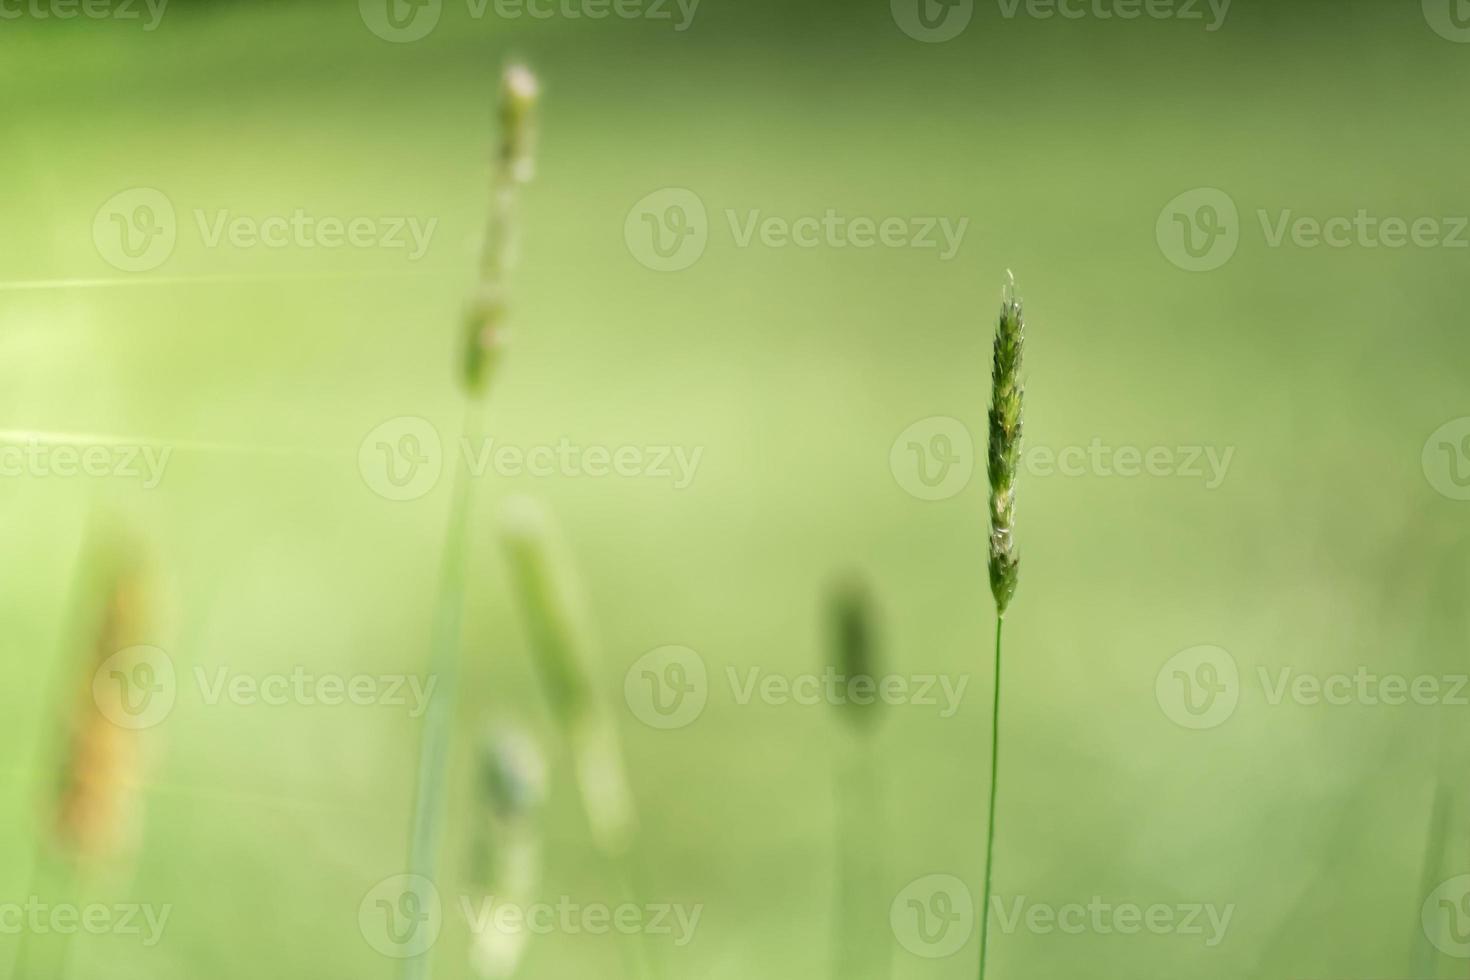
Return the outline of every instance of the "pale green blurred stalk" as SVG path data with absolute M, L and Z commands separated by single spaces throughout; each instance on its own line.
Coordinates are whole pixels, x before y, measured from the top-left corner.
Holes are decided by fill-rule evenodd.
M 40 742 L 38 771 L 56 774 L 48 785 L 43 832 L 36 841 L 29 893 L 53 904 L 78 904 L 106 871 L 127 871 L 141 836 L 142 732 L 113 723 L 119 709 L 111 701 L 105 711 L 103 699 L 115 696 L 111 684 L 93 685 L 98 672 L 115 653 L 134 647 L 163 641 L 162 591 L 154 564 L 140 541 L 110 518 L 100 519 L 83 545 L 63 639 L 60 678 L 52 697 L 63 710 L 64 725 L 60 737 Z M 71 973 L 74 948 L 71 934 L 37 936 L 21 931 L 13 974 L 18 980 L 40 977 L 62 980 Z
M 533 176 L 534 111 L 537 98 L 536 81 L 524 67 L 511 66 L 502 75 L 499 96 L 500 142 L 491 189 L 490 213 L 481 259 L 479 281 L 466 311 L 461 369 L 467 397 L 461 431 L 466 444 L 477 445 L 484 434 L 488 387 L 504 344 L 505 278 L 513 259 L 514 209 L 518 188 Z M 409 851 L 409 873 L 434 882 L 443 832 L 449 748 L 460 667 L 460 635 L 465 586 L 465 555 L 474 513 L 470 479 L 461 453 L 453 452 L 451 500 L 431 637 L 430 674 L 438 680 L 423 720 Z M 431 950 L 403 960 L 404 980 L 423 980 L 430 975 Z
M 547 767 L 533 738 L 517 728 L 488 732 L 477 745 L 476 764 L 477 787 L 470 876 L 480 900 L 514 904 L 524 908 L 534 901 L 541 874 L 541 841 L 540 814 L 546 798 Z M 505 933 L 482 921 L 471 942 L 470 959 L 472 970 L 484 980 L 504 980 L 516 974 L 529 938 L 527 928 Z
M 503 527 L 505 549 L 532 648 L 533 661 L 554 718 L 566 744 L 594 845 L 607 861 L 622 901 L 637 903 L 629 854 L 637 830 L 637 817 L 623 759 L 620 739 L 596 682 L 596 648 L 574 572 L 548 514 L 536 503 L 521 497 L 508 504 Z M 634 978 L 653 975 L 645 937 L 635 933 L 623 947 L 628 970 Z

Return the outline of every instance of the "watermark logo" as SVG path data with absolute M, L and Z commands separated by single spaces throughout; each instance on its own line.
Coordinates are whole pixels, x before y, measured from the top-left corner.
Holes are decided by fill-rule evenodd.
M 404 874 L 384 879 L 372 888 L 361 901 L 358 916 L 359 928 L 364 938 L 373 949 L 384 956 L 400 959 L 418 956 L 428 952 L 436 943 L 443 925 L 443 914 L 441 897 L 433 882 L 421 876 Z
M 973 474 L 975 449 L 968 428 L 959 419 L 943 416 L 934 416 L 917 421 L 902 431 L 891 446 L 889 457 L 890 470 L 899 486 L 909 494 L 921 500 L 934 501 L 944 500 L 955 496 L 967 487 Z
M 172 454 L 172 447 L 125 443 L 69 441 L 54 443 L 33 435 L 23 443 L 0 440 L 0 478 L 54 478 L 137 479 L 145 490 L 155 489 L 160 483 Z
M 1148 19 L 1203 22 L 1206 33 L 1217 32 L 1226 20 L 1232 0 L 1124 0 L 998 0 L 1002 18 L 1012 20 L 1024 13 L 1029 19 L 1046 20 L 1057 18 L 1074 21 L 1092 18 L 1103 21 Z
M 195 683 L 205 705 L 214 706 L 224 701 L 237 706 L 279 706 L 336 707 L 340 706 L 406 708 L 410 718 L 419 719 L 426 710 L 439 679 L 431 674 L 425 679 L 415 675 L 388 674 L 382 675 L 360 674 L 348 675 L 311 673 L 299 665 L 290 672 L 255 675 L 233 672 L 227 667 L 218 667 L 212 673 L 200 665 L 194 669 Z
M 125 190 L 108 199 L 95 213 L 92 232 L 94 244 L 102 258 L 117 269 L 127 272 L 142 272 L 156 269 L 171 256 L 177 240 L 177 221 L 172 202 L 158 189 L 140 187 Z
M 1041 445 L 1028 447 L 1022 455 L 1022 465 L 1028 475 L 1040 478 L 1058 476 L 1071 478 L 1086 477 L 1133 479 L 1140 476 L 1200 480 L 1206 490 L 1215 490 L 1223 484 L 1235 454 L 1235 447 L 1197 446 L 1109 446 L 1095 436 L 1087 446 L 1076 445 L 1064 446 L 1059 449 Z
M 556 442 L 522 446 L 487 437 L 476 441 L 464 438 L 457 443 L 465 475 L 476 480 L 488 477 L 547 479 L 552 477 L 602 479 L 618 478 L 668 481 L 675 490 L 685 490 L 693 484 L 703 457 L 704 448 L 662 444 L 606 446 L 577 444 L 564 437 Z M 359 471 L 368 487 L 380 496 L 393 501 L 418 500 L 432 491 L 439 481 L 445 461 L 445 449 L 434 425 L 423 418 L 405 416 L 387 421 L 370 432 L 358 448 Z
M 144 948 L 153 948 L 160 943 L 174 906 L 131 903 L 74 905 L 69 903 L 49 904 L 31 895 L 26 902 L 20 903 L 0 903 L 0 935 L 59 935 L 68 936 L 83 933 L 96 936 L 109 935 L 138 938 Z
M 1225 723 L 1235 712 L 1240 697 L 1240 681 L 1238 665 L 1229 652 L 1217 646 L 1201 645 L 1180 651 L 1167 660 L 1157 674 L 1155 692 L 1157 701 L 1166 716 L 1181 727 L 1197 730 L 1212 729 Z
M 492 13 L 498 20 L 513 21 L 528 18 L 534 20 L 602 20 L 612 17 L 623 20 L 642 20 L 671 23 L 675 32 L 686 32 L 692 25 L 700 0 L 465 0 L 466 15 L 473 20 L 482 20 Z M 360 16 L 370 31 L 384 40 L 396 43 L 406 43 L 420 40 L 437 28 L 442 12 L 442 0 L 359 0 Z
M 1450 421 L 1435 431 L 1424 444 L 1421 460 L 1424 473 L 1431 487 L 1447 498 L 1460 501 L 1470 500 L 1470 416 Z
M 1161 211 L 1156 223 L 1156 240 L 1164 256 L 1179 268 L 1193 272 L 1207 272 L 1223 267 L 1234 255 L 1240 242 L 1240 223 L 1238 210 L 1233 199 L 1221 189 L 1205 187 L 1187 191 L 1174 198 Z
M 338 216 L 315 214 L 299 206 L 287 212 L 259 215 L 238 213 L 229 209 L 195 208 L 188 212 L 200 243 L 205 249 L 324 251 L 351 249 L 402 253 L 410 263 L 419 261 L 427 254 L 440 219 L 400 214 Z M 169 197 L 154 188 L 133 188 L 113 196 L 98 209 L 93 222 L 93 239 L 100 256 L 113 267 L 126 272 L 145 272 L 159 268 L 173 253 L 181 230 L 178 215 Z
M 890 8 L 894 21 L 903 32 L 913 39 L 926 43 L 943 43 L 956 37 L 968 27 L 974 14 L 974 0 L 890 0 Z
M 1255 215 L 1264 245 L 1269 249 L 1396 250 L 1407 248 L 1461 250 L 1470 249 L 1470 215 L 1382 215 L 1364 206 L 1351 213 L 1317 217 L 1286 208 L 1256 208 Z M 1163 255 L 1176 266 L 1191 272 L 1208 272 L 1220 268 L 1234 256 L 1244 230 L 1234 199 L 1216 188 L 1199 188 L 1178 196 L 1161 211 L 1156 226 L 1156 238 Z
M 1218 947 L 1225 939 L 1236 908 L 1234 904 L 1192 903 L 1138 905 L 1131 902 L 1116 903 L 1094 894 L 1087 902 L 1071 902 L 1059 905 L 1032 901 L 1025 896 L 1017 896 L 1008 901 L 996 895 L 992 899 L 992 910 L 998 918 L 1001 931 L 1007 935 L 1022 931 L 1037 935 L 1068 934 L 1125 935 L 1181 936 L 1201 939 L 1206 948 Z
M 910 953 L 925 959 L 943 959 L 954 955 L 966 945 L 975 927 L 974 901 L 965 883 L 958 878 L 948 874 L 932 874 L 913 881 L 896 896 L 890 907 L 890 926 L 899 943 Z
M 689 268 L 701 258 L 708 244 L 709 232 L 708 214 L 701 197 L 686 188 L 663 188 L 647 195 L 634 205 L 625 219 L 624 238 L 629 251 L 639 263 L 652 270 L 662 272 L 676 272 Z
M 161 724 L 174 709 L 178 691 L 177 678 L 172 659 L 163 649 L 147 645 L 138 645 L 121 650 L 108 657 L 94 672 L 92 687 L 93 699 L 99 710 L 111 723 L 123 729 L 140 730 Z
M 646 653 L 631 666 L 625 675 L 624 692 L 626 702 L 635 717 L 652 728 L 663 730 L 684 728 L 691 724 L 702 714 L 708 701 L 709 687 L 706 664 L 696 651 L 683 646 L 664 646 Z
M 359 12 L 364 23 L 372 33 L 384 40 L 395 43 L 409 43 L 426 37 L 438 24 L 442 11 L 442 0 L 359 0 Z
M 970 680 L 969 675 L 913 674 L 845 674 L 830 666 L 821 673 L 784 674 L 764 672 L 758 667 L 751 667 L 742 672 L 734 667 L 727 668 L 727 679 L 736 703 L 743 706 L 757 699 L 764 704 L 778 706 L 793 704 L 806 707 L 825 705 L 837 707 L 850 704 L 864 707 L 880 703 L 890 706 L 908 705 L 938 709 L 939 718 L 946 719 L 954 717 L 962 702 Z
M 688 906 L 681 903 L 622 904 L 613 906 L 597 903 L 582 904 L 563 894 L 554 902 L 517 903 L 490 896 L 474 900 L 467 896 L 460 896 L 460 908 L 470 932 L 477 937 L 524 937 L 528 935 L 604 935 L 614 932 L 627 936 L 666 937 L 679 949 L 692 942 L 703 912 L 703 904 Z
M 1465 0 L 1422 0 L 1423 13 L 1427 22 L 1436 34 L 1450 41 L 1458 43 L 1470 43 L 1470 3 Z
M 433 490 L 440 478 L 443 465 L 443 449 L 437 429 L 424 418 L 401 416 L 384 422 L 369 433 L 359 447 L 359 470 L 365 482 L 372 491 L 385 499 L 398 502 L 419 499 Z
M 935 251 L 940 261 L 950 261 L 958 254 L 969 226 L 969 218 L 889 215 L 885 216 L 851 215 L 829 206 L 820 213 L 790 216 L 768 214 L 757 208 L 726 208 L 721 211 L 733 245 L 737 249 L 763 248 L 768 249 L 910 249 Z M 685 270 L 702 257 L 713 229 L 703 200 L 685 188 L 666 188 L 648 195 L 633 206 L 625 220 L 624 235 L 629 251 L 638 262 L 655 271 L 670 272 Z
M 143 32 L 152 32 L 160 24 L 169 0 L 0 0 L 0 20 L 13 21 L 28 17 L 38 20 L 70 20 L 80 16 L 90 20 L 143 21 Z
M 1457 958 L 1470 958 L 1470 875 L 1459 875 L 1443 882 L 1426 898 L 1421 909 L 1421 920 L 1425 935 L 1434 947 L 1446 955 Z

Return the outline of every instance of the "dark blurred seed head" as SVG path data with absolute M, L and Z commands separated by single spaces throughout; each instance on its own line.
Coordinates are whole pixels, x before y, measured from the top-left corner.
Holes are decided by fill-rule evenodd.
M 486 732 L 480 740 L 477 753 L 477 771 L 482 798 L 499 820 L 507 822 L 529 818 L 540 808 L 546 798 L 547 766 L 537 744 L 527 733 L 516 729 L 499 729 Z
M 831 588 L 828 600 L 828 613 L 832 664 L 837 673 L 844 678 L 850 696 L 853 681 L 862 677 L 871 691 L 876 692 L 882 669 L 878 647 L 876 606 L 871 587 L 865 578 L 855 574 L 848 574 Z M 881 700 L 874 695 L 869 704 L 858 703 L 849 696 L 841 701 L 838 706 L 843 716 L 855 724 L 866 727 L 874 724 L 880 714 Z

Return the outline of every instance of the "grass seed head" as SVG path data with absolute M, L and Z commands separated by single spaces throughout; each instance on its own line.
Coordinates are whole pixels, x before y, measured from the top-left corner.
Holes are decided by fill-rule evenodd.
M 135 842 L 141 818 L 137 797 L 141 779 L 142 757 L 139 732 L 114 724 L 99 698 L 122 698 L 121 688 L 93 684 L 96 673 L 115 652 L 152 641 L 157 627 L 157 587 L 151 570 L 133 545 L 124 543 L 101 548 L 93 557 L 92 583 L 85 587 L 80 614 L 89 620 L 83 628 L 85 648 L 63 743 L 53 827 L 55 838 L 69 856 L 83 861 L 99 861 L 119 855 Z
M 593 671 L 595 658 L 583 606 L 569 562 L 563 557 L 561 545 L 544 510 L 528 499 L 511 500 L 505 512 L 503 535 L 536 666 L 554 716 L 569 745 L 583 803 L 596 844 L 605 854 L 620 855 L 627 850 L 636 827 L 636 817 L 617 732 L 597 692 Z
M 1020 378 L 1023 363 L 1024 323 L 1022 304 L 1016 295 L 1014 278 L 1010 276 L 1004 292 L 993 351 L 993 397 L 989 415 L 988 469 L 990 488 L 990 528 L 989 575 L 998 613 L 1003 617 L 1017 589 L 1020 562 L 1014 539 L 1016 482 L 1019 467 L 1022 437 L 1024 388 Z
M 862 677 L 871 689 L 876 690 L 881 668 L 877 646 L 875 605 L 871 589 L 865 579 L 854 574 L 843 579 L 833 588 L 829 596 L 828 609 L 832 664 L 836 672 L 849 684 Z M 861 728 L 870 728 L 879 717 L 881 702 L 875 698 L 865 705 L 847 697 L 839 705 L 842 715 Z
M 487 732 L 477 747 L 476 758 L 481 800 L 498 821 L 510 822 L 528 819 L 539 810 L 546 797 L 547 765 L 534 739 L 517 728 Z
M 483 397 L 506 346 L 505 321 L 507 316 L 506 279 L 512 265 L 516 233 L 516 204 L 519 188 L 531 180 L 535 171 L 536 113 L 539 90 L 535 76 L 522 65 L 510 65 L 502 75 L 498 102 L 499 140 L 491 189 L 491 202 L 480 263 L 480 273 L 465 314 L 464 383 L 472 396 Z

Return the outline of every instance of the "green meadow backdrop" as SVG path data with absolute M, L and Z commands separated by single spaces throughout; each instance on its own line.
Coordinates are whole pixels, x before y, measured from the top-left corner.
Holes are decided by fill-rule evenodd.
M 448 0 L 393 22 L 433 28 L 409 41 L 370 3 L 173 3 L 158 15 L 60 17 L 31 3 L 1 22 L 0 442 L 19 448 L 0 479 L 0 906 L 47 901 L 32 872 L 57 779 L 47 759 L 74 692 L 76 587 L 95 528 L 118 524 L 147 544 L 166 580 L 159 639 L 178 675 L 172 713 L 142 733 L 144 825 L 135 855 L 63 900 L 172 909 L 156 945 L 119 930 L 71 940 L 73 978 L 384 977 L 400 969 L 365 938 L 359 908 L 378 881 L 404 872 L 420 723 L 409 704 L 262 703 L 207 696 L 220 676 L 411 677 L 423 681 L 460 419 L 459 313 L 474 276 L 501 65 L 523 58 L 543 85 L 537 179 L 524 190 L 510 341 L 489 408 L 494 447 L 636 449 L 625 470 L 493 463 L 471 483 L 475 501 L 434 975 L 469 978 L 463 894 L 475 817 L 471 743 L 485 724 L 523 725 L 548 748 L 542 900 L 621 903 L 595 850 L 529 652 L 495 526 L 510 497 L 531 495 L 551 508 L 579 572 L 600 654 L 596 678 L 621 737 L 642 823 L 633 857 L 640 902 L 701 910 L 688 942 L 645 936 L 667 978 L 831 976 L 838 914 L 838 782 L 854 746 L 840 706 L 745 692 L 749 680 L 820 674 L 829 657 L 823 596 L 834 577 L 859 568 L 877 595 L 886 674 L 963 693 L 885 705 L 868 768 L 880 801 L 861 846 L 881 870 L 858 902 L 874 977 L 972 978 L 978 939 L 963 921 L 937 946 L 920 917 L 978 901 L 983 859 L 994 609 L 986 580 L 985 431 L 991 333 L 1008 268 L 1028 310 L 1026 463 L 1019 488 L 1020 589 L 1008 616 L 991 977 L 1361 978 L 1463 976 L 1470 835 L 1466 701 L 1470 429 L 1464 108 L 1470 53 L 1446 4 L 1234 2 L 1223 15 L 1102 17 L 1128 4 L 1051 9 L 976 2 L 964 27 L 940 43 L 900 4 L 706 0 L 656 16 L 535 17 Z M 676 728 L 650 725 L 635 664 L 662 646 L 687 647 L 705 669 L 702 712 Z M 621 937 L 562 928 L 529 939 L 522 977 L 623 976 Z M 254 241 L 266 217 L 373 218 L 359 245 L 273 224 L 283 245 Z M 138 464 L 94 476 L 54 472 L 58 444 L 137 450 Z M 378 454 L 417 446 L 445 475 L 403 500 Z M 1382 697 L 1385 675 L 1434 681 L 1436 697 Z M 1129 929 L 1116 909 L 1164 907 L 1172 926 Z M 1114 909 L 1067 929 L 1045 918 L 1075 906 Z M 0 915 L 0 972 L 23 933 Z

